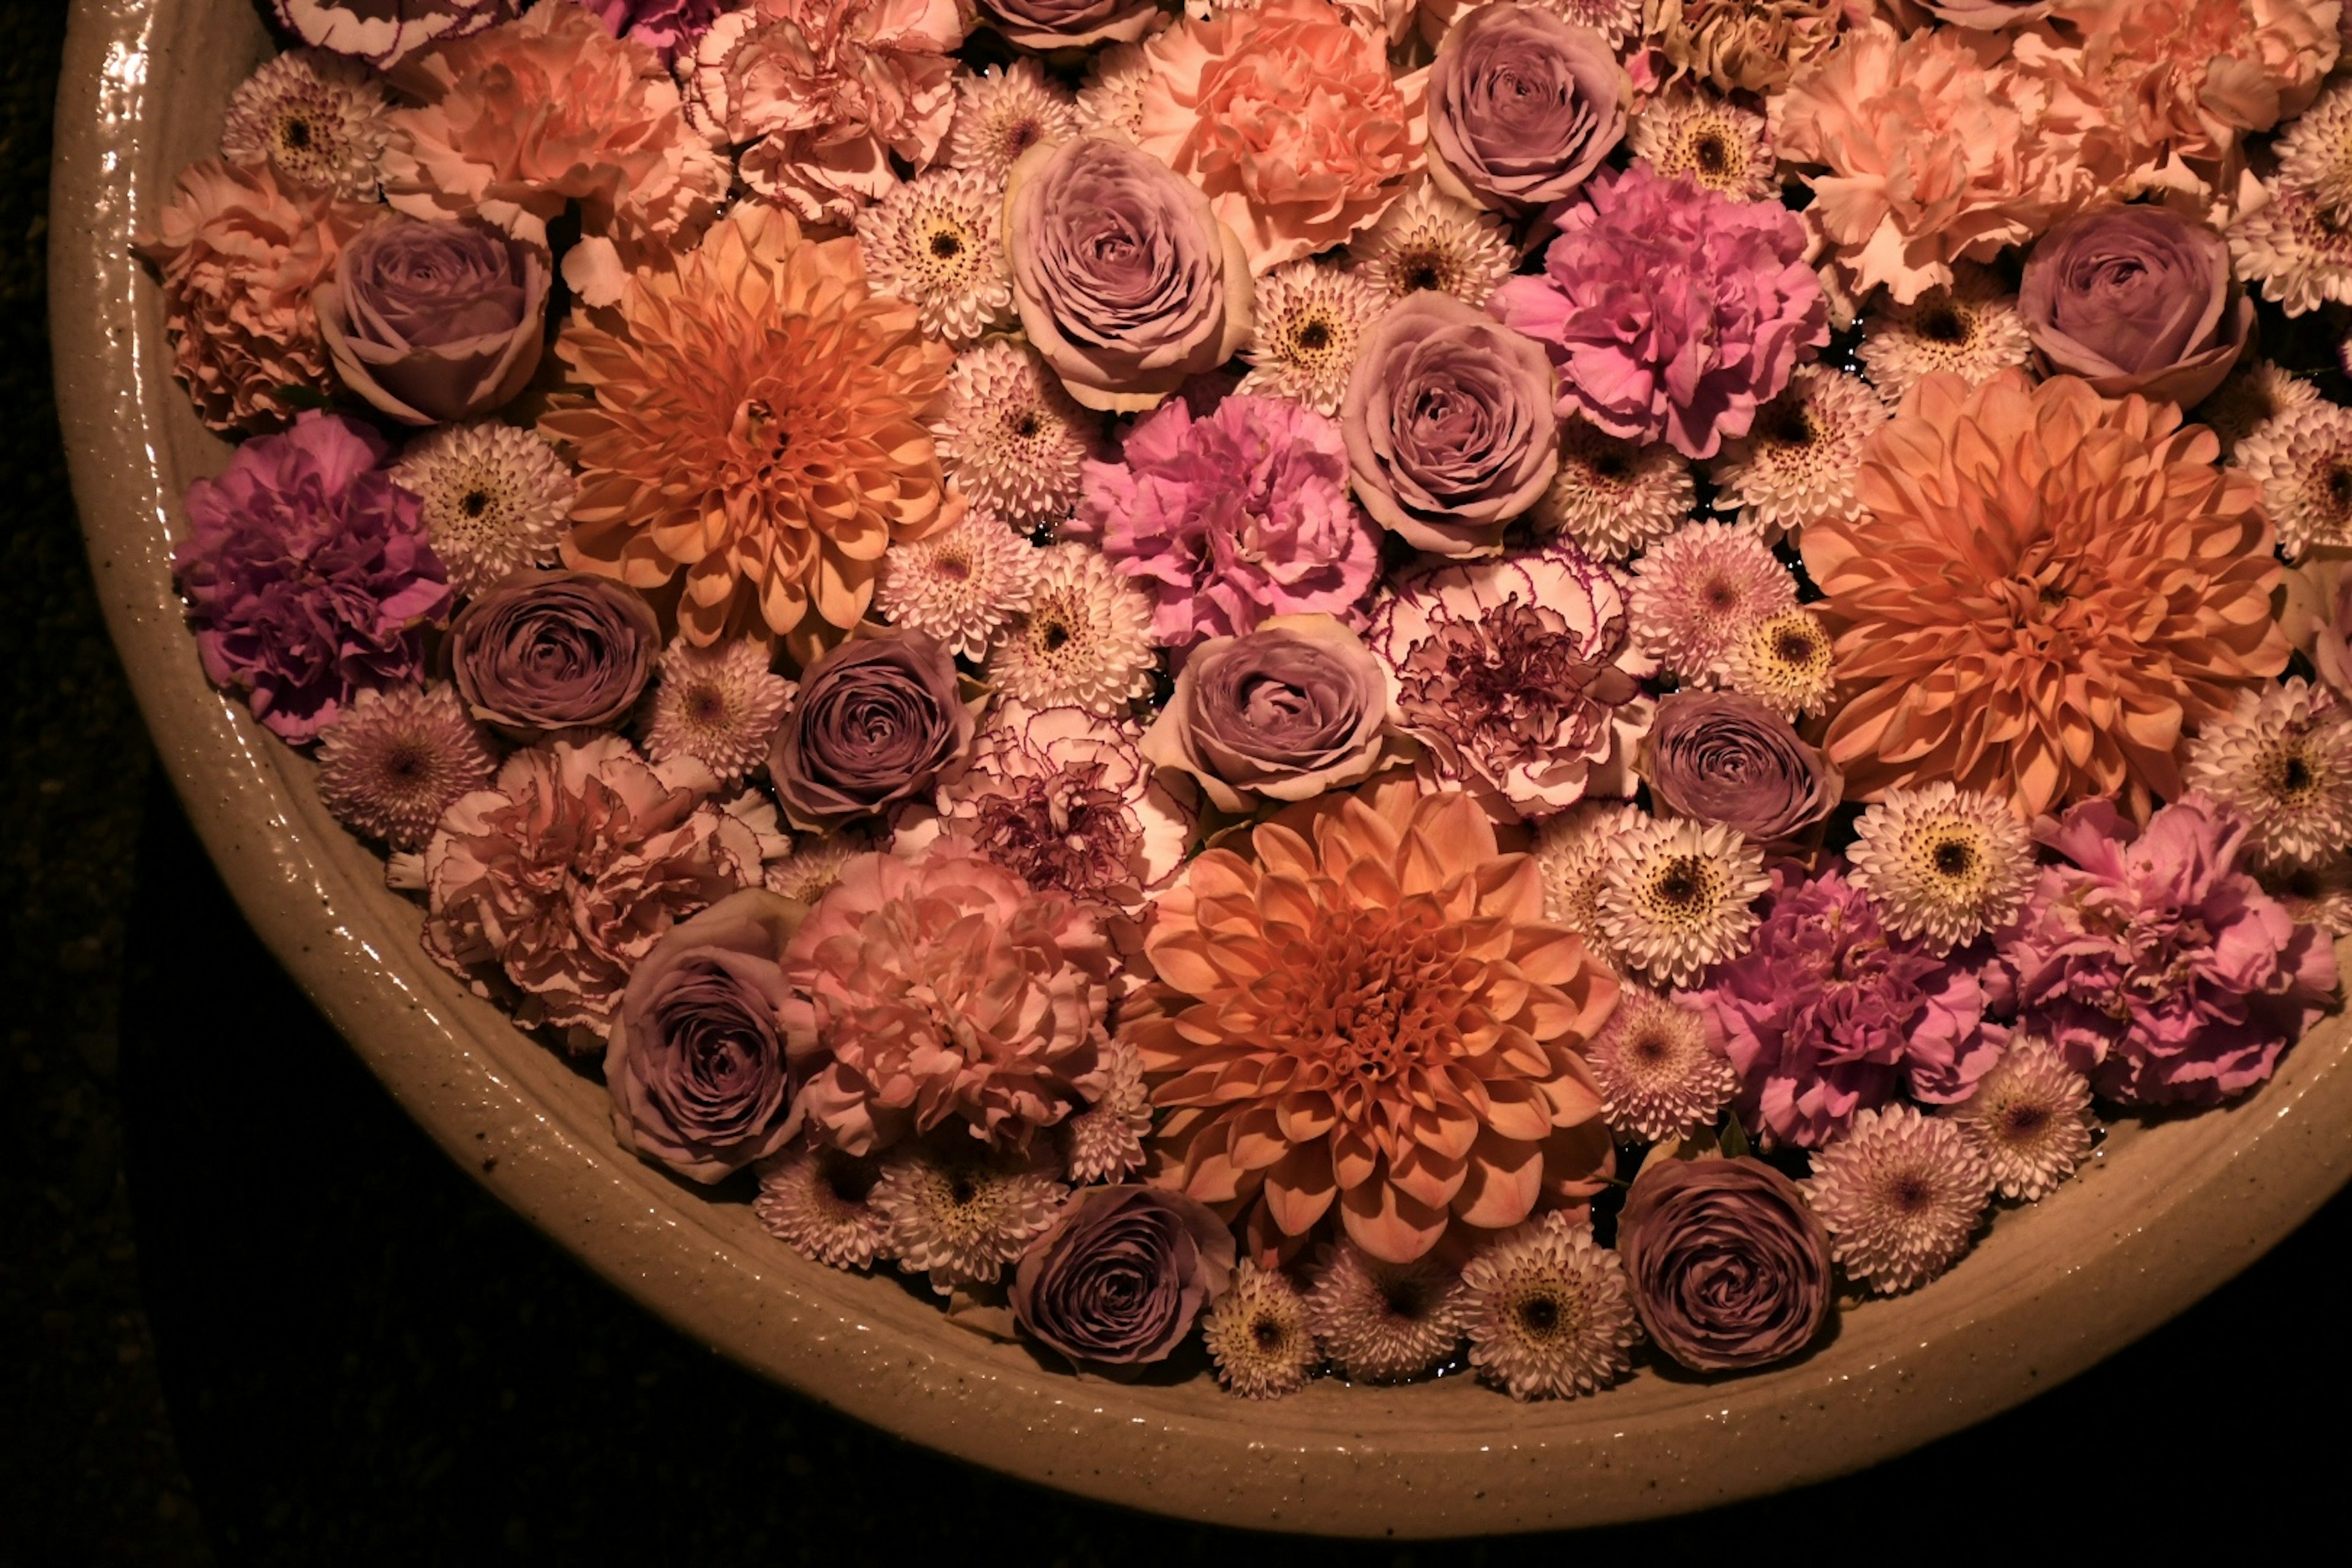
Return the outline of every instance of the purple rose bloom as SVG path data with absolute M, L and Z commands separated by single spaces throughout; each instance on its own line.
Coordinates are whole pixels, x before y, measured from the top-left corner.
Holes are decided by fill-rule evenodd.
M 1105 43 L 1131 43 L 1140 39 L 1160 15 L 1154 0 L 982 0 L 982 8 L 995 30 L 1015 45 L 1040 51 L 1084 47 Z
M 516 397 L 539 365 L 550 273 L 546 255 L 538 247 L 474 218 L 437 223 L 395 215 L 378 219 L 341 253 L 334 276 L 312 294 L 323 340 L 343 384 L 396 420 L 418 426 L 464 419 L 495 408 Z
M 394 485 L 383 466 L 389 449 L 378 434 L 352 419 L 313 412 L 301 415 L 287 433 L 247 440 L 218 478 L 193 482 L 185 502 L 190 531 L 173 558 L 178 586 L 187 601 L 205 671 L 216 685 L 248 690 L 254 716 L 285 741 L 300 745 L 315 738 L 360 690 L 418 682 L 424 674 L 422 626 L 445 616 L 451 597 L 445 569 L 429 546 L 418 499 Z
M 2105 397 L 2134 394 L 2191 406 L 2215 391 L 2244 351 L 2254 319 L 2254 304 L 2235 287 L 2227 247 L 2220 235 L 2164 207 L 2137 205 L 2086 212 L 2058 224 L 2035 245 L 2024 266 L 2018 303 L 2034 345 L 2053 370 L 2083 376 Z
M 434 42 L 466 37 L 517 15 L 520 0 L 272 0 L 278 21 L 308 45 L 363 59 L 380 69 L 388 69 L 410 54 Z
M 579 0 L 614 35 L 650 47 L 667 67 L 682 47 L 694 42 L 727 7 L 724 0 Z
M 1119 142 L 1082 138 L 1032 149 L 1014 164 L 1007 186 L 1007 232 L 1015 301 L 1029 340 L 1077 402 L 1093 409 L 1132 413 L 1152 408 L 1190 376 L 1223 364 L 1249 336 L 1253 294 L 1247 259 L 1238 241 L 1214 216 L 1204 195 L 1150 155 Z
M 937 785 L 956 778 L 969 760 L 976 730 L 974 713 L 962 699 L 953 660 L 940 642 L 919 633 L 898 631 L 848 639 L 810 664 L 782 721 L 770 752 L 769 772 L 788 820 L 805 832 L 830 832 L 843 824 L 929 795 Z
M 622 584 L 582 572 L 530 571 L 518 574 L 471 600 L 453 622 L 447 641 L 453 678 L 474 716 L 525 744 L 567 730 L 614 727 L 628 715 L 644 691 L 661 646 L 658 621 L 642 595 Z
M 775 894 L 754 889 L 733 894 L 672 928 L 633 970 L 609 1037 L 604 1065 L 615 1133 L 623 1143 L 693 1180 L 710 1183 L 781 1149 L 797 1129 L 780 1015 L 791 994 L 778 959 L 797 921 L 797 908 Z
M 1630 81 L 1614 51 L 1600 35 L 1532 5 L 1496 3 L 1474 11 L 1446 33 L 1428 76 L 1428 134 L 1432 179 L 1461 199 L 1516 216 L 1568 197 L 1588 178 L 1625 133 Z
M 1226 1224 L 1203 1205 L 1180 1194 L 1145 1185 L 1084 1188 L 1070 1198 L 1052 1227 L 1031 1244 L 1019 1261 L 1009 1298 L 1015 1320 L 1031 1336 L 1083 1368 L 1096 1371 L 1162 1361 L 1189 1331 L 1203 1307 L 1229 1285 L 1236 1247 Z
M 1658 805 L 1672 815 L 1733 826 L 1750 839 L 1767 842 L 1790 837 L 1822 821 L 1842 798 L 1843 776 L 1779 714 L 1753 698 L 1728 692 L 1685 691 L 1660 700 L 1647 738 L 1642 771 Z
M 1540 498 L 1558 468 L 1554 374 L 1541 347 L 1457 299 L 1423 290 L 1391 305 L 1365 336 L 1342 403 L 1342 418 L 1358 499 L 1373 518 L 1417 550 L 1450 556 L 1492 553 L 1500 547 L 1505 524 Z
M 1328 615 L 1274 616 L 1243 637 L 1213 638 L 1200 645 L 1178 672 L 1170 700 L 1141 741 L 1142 755 L 1160 770 L 1190 774 L 1220 811 L 1247 814 L 1262 801 L 1295 802 L 1360 783 L 1381 766 L 1393 750 L 1387 680 L 1381 664 L 1356 634 Z
M 1831 1296 L 1831 1259 L 1826 1234 L 1793 1183 L 1760 1160 L 1744 1158 L 1646 1162 L 1633 1183 L 1618 1222 L 1617 1247 L 1633 1287 L 1636 1309 L 1654 1342 L 1682 1365 L 1701 1372 L 1748 1370 L 1792 1356 L 1814 1341 L 1827 1319 Z

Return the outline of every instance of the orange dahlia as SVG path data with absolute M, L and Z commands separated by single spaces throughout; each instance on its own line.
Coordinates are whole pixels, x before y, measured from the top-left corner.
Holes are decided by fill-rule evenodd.
M 2178 795 L 2183 736 L 2231 711 L 2237 696 L 2281 671 L 2289 653 L 2271 610 L 2281 579 L 2257 486 L 2245 474 L 2216 468 L 2217 438 L 2202 426 L 2184 426 L 2174 405 L 2130 396 L 2105 403 L 2080 379 L 2058 376 L 2038 385 L 2011 370 L 1975 388 L 1948 373 L 1924 379 L 1866 447 L 1857 483 L 1862 516 L 1809 526 L 1801 543 L 1806 567 L 1827 598 L 1814 607 L 1837 633 L 1834 656 L 1842 701 L 1824 747 L 1846 775 L 1848 796 L 1874 801 L 1890 790 L 1943 780 L 2003 796 L 2026 819 L 2091 796 L 2116 796 L 2143 822 L 2156 799 Z
M 634 273 L 611 313 L 575 313 L 556 345 L 576 387 L 552 398 L 538 426 L 583 470 L 565 563 L 652 591 L 685 574 L 677 622 L 688 641 L 704 647 L 745 631 L 787 637 L 802 658 L 863 618 L 887 545 L 924 536 L 955 521 L 962 503 L 947 493 L 927 421 L 941 413 L 950 350 L 919 336 L 915 306 L 869 293 L 855 238 L 807 241 L 789 214 L 746 204 L 668 271 Z
M 1544 921 L 1542 879 L 1531 858 L 1499 852 L 1492 822 L 1471 796 L 1397 781 L 1295 806 L 1253 830 L 1250 858 L 1222 847 L 1203 853 L 1157 906 L 1145 947 L 1159 980 L 1122 1026 L 1151 1077 L 1158 1179 L 1244 1219 L 1253 1253 L 1268 1265 L 1295 1253 L 1334 1209 L 1348 1237 L 1373 1258 L 1401 1265 L 1426 1255 L 1453 1229 L 1493 1233 L 1596 1192 L 1612 1160 L 1600 1095 L 1577 1049 L 1608 1019 L 1619 987 L 1578 936 Z

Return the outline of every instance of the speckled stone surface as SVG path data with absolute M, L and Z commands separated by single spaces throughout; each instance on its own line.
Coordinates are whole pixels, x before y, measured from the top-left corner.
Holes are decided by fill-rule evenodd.
M 431 967 L 415 949 L 416 910 L 382 889 L 377 864 L 320 810 L 304 764 L 205 688 L 169 591 L 168 554 L 184 481 L 224 461 L 165 374 L 158 302 L 125 245 L 150 226 L 174 169 L 206 147 L 229 89 L 267 45 L 244 0 L 95 0 L 77 9 L 65 71 L 52 256 L 62 411 L 100 597 L 167 773 L 254 927 L 417 1121 L 501 1200 L 680 1329 L 773 1378 L 915 1441 L 1054 1487 L 1198 1520 L 1359 1535 L 1448 1535 L 1634 1519 L 1705 1506 L 1858 1468 L 2004 1408 L 2163 1321 L 2291 1229 L 2352 1172 L 2352 1068 L 2345 1029 L 2333 1021 L 2291 1053 L 2277 1081 L 2228 1112 L 2117 1129 L 2086 1176 L 2039 1208 L 2010 1214 L 1956 1273 L 1913 1296 L 1843 1313 L 1835 1335 L 1794 1366 L 1714 1385 L 1648 1373 L 1598 1399 L 1527 1408 L 1457 1380 L 1389 1391 L 1321 1385 L 1265 1408 L 1226 1399 L 1203 1379 L 1124 1386 L 1079 1382 L 1045 1369 L 1025 1352 L 948 1330 L 929 1305 L 889 1280 L 844 1277 L 795 1259 L 760 1233 L 741 1202 L 714 1202 L 629 1159 L 612 1143 L 600 1091 Z

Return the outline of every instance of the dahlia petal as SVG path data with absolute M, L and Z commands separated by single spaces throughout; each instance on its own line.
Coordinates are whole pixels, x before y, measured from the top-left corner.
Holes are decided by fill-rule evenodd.
M 1304 1142 L 1293 1148 L 1266 1174 L 1262 1198 L 1270 1219 L 1286 1235 L 1303 1236 L 1318 1223 L 1330 1207 L 1339 1192 L 1328 1149 L 1320 1142 Z
M 1540 1194 L 1544 1164 L 1541 1144 L 1517 1142 L 1490 1132 L 1481 1136 L 1466 1163 L 1466 1175 L 1452 1201 L 1454 1213 L 1466 1224 L 1488 1229 L 1507 1228 L 1528 1217 Z
M 1349 1238 L 1364 1251 L 1384 1262 L 1407 1263 L 1425 1255 L 1444 1235 L 1448 1222 L 1448 1210 L 1443 1205 L 1433 1207 L 1420 1203 L 1384 1181 L 1348 1187 L 1340 1196 L 1341 1221 Z

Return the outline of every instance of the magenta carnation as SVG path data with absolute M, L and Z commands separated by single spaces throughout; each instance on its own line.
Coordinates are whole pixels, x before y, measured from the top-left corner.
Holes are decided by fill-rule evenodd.
M 2071 864 L 2045 867 L 2031 904 L 2003 944 L 2003 956 L 2018 973 L 2021 1026 L 2051 1038 L 2104 1097 L 2126 1104 L 2215 1104 L 2268 1079 L 2284 1047 L 2303 1034 L 2333 1002 L 2338 974 L 2333 950 L 2322 929 L 2298 924 L 2236 866 L 2246 826 L 2195 795 L 2158 811 L 2141 831 L 2104 798 L 2082 802 L 2059 820 L 2042 819 L 2035 837 Z
M 191 531 L 173 559 L 206 674 L 215 684 L 248 690 L 255 718 L 290 743 L 310 742 L 360 690 L 419 681 L 423 673 L 423 626 L 445 615 L 451 599 L 445 569 L 429 546 L 418 499 L 394 485 L 383 464 L 390 450 L 373 430 L 352 419 L 313 412 L 301 416 L 287 432 L 246 442 L 218 478 L 192 483 L 185 504 Z
M 1365 594 L 1378 569 L 1380 531 L 1348 496 L 1348 452 L 1339 422 L 1287 400 L 1244 395 L 1226 397 L 1203 417 L 1176 398 L 1137 424 L 1125 439 L 1123 463 L 1087 462 L 1085 498 L 1064 535 L 1097 543 L 1115 566 L 1150 586 L 1155 602 L 1154 637 L 1170 647 L 1187 647 L 1205 637 L 1243 635 L 1270 614 L 1345 613 Z
M 2008 1033 L 1985 1016 L 1994 999 L 1980 964 L 1932 957 L 1920 943 L 1890 938 L 1867 899 L 1835 865 L 1807 879 L 1793 865 L 1775 867 L 1754 941 L 1744 954 L 1716 968 L 1709 984 L 1688 998 L 1714 1016 L 1739 1079 L 1742 1121 L 1777 1142 L 1814 1149 L 1843 1131 L 1857 1112 L 1886 1104 L 1901 1088 L 1930 1104 L 1958 1101 L 1996 1064 Z
M 1622 173 L 1600 172 L 1584 187 L 1584 200 L 1562 213 L 1541 276 L 1509 279 L 1493 295 L 1488 308 L 1498 320 L 1543 343 L 1560 374 L 1560 414 L 1580 414 L 1611 435 L 1646 442 L 1664 439 L 1689 458 L 1712 458 L 1723 440 L 1748 435 L 1756 410 L 1781 392 L 1804 349 L 1828 341 L 1827 303 L 1818 278 L 1803 261 L 1804 232 L 1798 216 L 1774 203 L 1743 203 L 1638 165 Z

